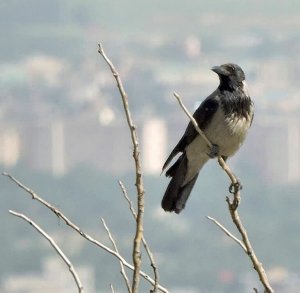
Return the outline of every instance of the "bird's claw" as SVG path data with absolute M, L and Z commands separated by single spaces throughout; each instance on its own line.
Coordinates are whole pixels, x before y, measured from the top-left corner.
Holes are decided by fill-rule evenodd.
M 243 188 L 239 180 L 236 181 L 238 182 L 232 183 L 231 183 L 229 187 L 229 191 L 231 194 L 235 194 Z
M 212 144 L 211 149 L 210 147 L 210 152 L 207 154 L 211 159 L 216 158 L 219 154 L 219 146 L 216 144 Z

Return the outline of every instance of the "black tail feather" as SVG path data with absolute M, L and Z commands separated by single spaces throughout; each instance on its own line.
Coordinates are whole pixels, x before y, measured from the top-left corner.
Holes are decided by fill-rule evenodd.
M 200 173 L 197 173 L 192 180 L 185 185 L 179 189 L 179 192 L 175 203 L 175 207 L 174 209 L 175 213 L 179 214 L 184 208 L 187 200 L 188 200 L 190 194 L 198 177 L 198 174 Z
M 177 169 L 178 171 L 179 166 L 182 161 L 184 157 L 184 155 L 181 155 L 177 160 L 166 172 L 166 177 L 174 177 L 176 173 Z
M 176 155 L 177 155 L 179 151 L 178 151 L 177 147 L 175 147 L 167 159 L 163 166 L 162 171 L 162 173 L 165 169 Z
M 165 211 L 170 211 L 170 212 L 174 211 L 179 214 L 185 206 L 185 204 L 189 196 L 198 176 L 198 172 L 193 179 L 184 185 L 183 184 L 186 176 L 187 170 L 187 159 L 184 153 L 167 172 L 167 176 L 171 176 L 172 178 L 167 188 L 161 203 L 162 207 Z

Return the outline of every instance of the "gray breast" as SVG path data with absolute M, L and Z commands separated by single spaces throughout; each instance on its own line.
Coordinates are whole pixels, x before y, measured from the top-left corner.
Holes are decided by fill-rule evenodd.
M 247 131 L 251 124 L 252 116 L 250 115 L 243 116 L 233 113 L 229 115 L 225 115 L 221 106 L 215 114 L 210 124 L 205 131 L 208 138 L 211 142 L 218 145 L 220 149 L 220 154 L 224 156 L 232 156 L 239 148 L 243 142 L 245 138 Z
M 253 113 L 253 105 L 250 99 L 250 107 L 244 116 L 234 111 L 229 114 L 225 114 L 222 106 L 219 106 L 208 126 L 203 130 L 207 137 L 213 144 L 217 144 L 219 147 L 220 155 L 228 157 L 232 156 L 238 150 L 245 139 L 248 130 L 251 124 Z M 208 154 L 210 150 L 206 143 L 199 134 L 197 135 L 193 141 L 188 145 L 185 151 L 188 159 L 188 170 L 183 185 L 190 181 L 199 171 L 202 167 L 209 159 Z

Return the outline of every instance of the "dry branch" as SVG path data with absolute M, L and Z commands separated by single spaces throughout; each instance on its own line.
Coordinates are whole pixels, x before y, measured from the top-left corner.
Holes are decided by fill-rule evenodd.
M 154 279 L 155 283 L 153 289 L 152 291 L 151 289 L 151 293 L 156 293 L 158 289 L 158 285 L 159 279 L 158 270 L 155 263 L 154 257 L 152 253 L 148 244 L 143 235 L 142 239 L 143 245 L 145 249 L 147 254 L 150 261 L 150 264 L 153 270 L 154 275 Z M 137 218 L 137 215 L 133 206 L 132 202 L 129 197 L 127 193 L 126 189 L 124 185 L 120 180 L 119 183 L 122 193 L 129 206 L 129 208 L 136 222 Z
M 226 173 L 231 181 L 231 186 L 234 186 L 233 193 L 233 198 L 232 202 L 228 196 L 226 199 L 232 220 L 242 237 L 243 248 L 246 253 L 249 257 L 252 263 L 254 268 L 257 272 L 260 280 L 264 288 L 266 293 L 273 293 L 274 291 L 271 286 L 262 264 L 258 259 L 253 249 L 247 234 L 246 230 L 241 222 L 240 217 L 237 211 L 238 206 L 240 201 L 240 189 L 239 182 L 236 177 L 222 158 L 223 157 L 219 156 L 218 161 L 220 165 Z M 180 97 L 176 92 L 174 95 L 183 110 L 190 119 L 198 133 L 205 140 L 210 148 L 212 144 L 208 139 L 201 129 L 199 127 L 196 121 L 184 105 Z M 232 238 L 238 242 L 240 240 Z
M 131 136 L 133 147 L 133 155 L 135 163 L 136 182 L 135 183 L 137 191 L 137 211 L 136 230 L 133 247 L 133 256 L 134 270 L 132 284 L 132 293 L 137 293 L 139 288 L 141 263 L 141 250 L 140 248 L 143 235 L 143 224 L 144 202 L 144 189 L 142 173 L 141 161 L 138 140 L 137 135 L 136 128 L 131 117 L 131 113 L 129 107 L 128 97 L 125 91 L 120 77 L 115 67 L 111 61 L 105 53 L 101 44 L 98 45 L 99 48 L 98 51 L 108 65 L 116 81 L 122 100 L 125 113 Z
M 242 237 L 242 241 L 244 244 L 246 248 L 246 253 L 249 257 L 252 263 L 254 268 L 257 272 L 259 276 L 259 278 L 264 287 L 266 293 L 273 293 L 274 291 L 271 286 L 263 266 L 262 264 L 257 257 L 252 246 L 247 234 L 247 232 L 243 225 L 239 215 L 237 211 L 236 205 L 234 201 L 235 200 L 231 201 L 230 200 L 228 196 L 226 199 L 231 216 L 232 219 L 234 223 Z M 239 196 L 240 192 L 238 190 L 238 196 L 235 192 L 234 197 Z
M 27 193 L 30 195 L 32 199 L 36 200 L 40 203 L 46 207 L 51 211 L 59 218 L 63 220 L 65 224 L 77 232 L 80 236 L 114 256 L 120 261 L 121 261 L 123 265 L 133 271 L 135 267 L 129 263 L 118 253 L 103 244 L 86 233 L 79 227 L 77 226 L 70 220 L 57 208 L 49 203 L 32 190 L 19 181 L 11 175 L 7 173 L 2 174 L 7 177 L 16 184 Z M 155 285 L 155 281 L 147 274 L 140 270 L 140 275 L 153 286 Z M 168 293 L 170 292 L 167 289 L 160 285 L 158 285 L 158 288 L 161 292 Z
M 112 284 L 110 284 L 111 292 L 114 293 L 115 293 L 114 289 Z
M 246 253 L 247 253 L 247 250 L 245 246 L 241 240 L 240 240 L 236 237 L 227 229 L 219 222 L 215 219 L 209 216 L 207 216 L 207 218 L 216 224 L 225 234 L 239 244 Z
M 107 225 L 106 224 L 105 220 L 102 218 L 101 218 L 103 225 L 113 246 L 115 251 L 115 252 L 119 254 L 118 248 L 114 239 Z M 120 260 L 121 274 L 125 282 L 127 289 L 128 292 L 130 293 L 132 292 L 131 289 L 128 277 L 127 276 L 123 263 Z
M 200 129 L 195 119 L 194 118 L 185 106 L 182 101 L 181 97 L 175 92 L 174 91 L 174 95 L 178 102 L 181 107 L 185 113 L 189 118 L 196 130 L 201 136 L 210 148 L 212 147 L 212 144 L 206 136 L 204 132 Z M 218 159 L 218 161 L 220 165 L 227 174 L 229 177 L 232 183 L 232 185 L 238 184 L 238 180 L 225 162 L 221 156 L 219 156 Z
M 83 293 L 84 289 L 82 285 L 78 275 L 75 269 L 70 261 L 60 248 L 52 238 L 40 227 L 32 220 L 23 214 L 15 212 L 16 211 L 9 210 L 9 213 L 22 219 L 29 223 L 32 226 L 46 239 L 48 240 L 48 241 L 55 250 L 60 257 L 65 262 L 68 267 L 71 274 L 74 279 L 75 282 L 79 293 Z

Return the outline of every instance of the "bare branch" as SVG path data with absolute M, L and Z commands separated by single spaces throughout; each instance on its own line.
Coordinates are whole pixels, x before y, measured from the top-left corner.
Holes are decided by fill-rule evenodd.
M 199 127 L 196 121 L 192 115 L 190 113 L 183 103 L 181 97 L 175 92 L 173 93 L 179 104 L 185 113 L 189 118 L 192 123 L 197 131 L 201 136 L 210 148 L 212 147 L 212 144 L 201 129 Z
M 137 202 L 138 202 L 136 226 L 136 230 L 133 247 L 133 256 L 134 270 L 132 284 L 132 293 L 137 293 L 139 286 L 140 276 L 139 272 L 141 268 L 141 250 L 140 248 L 143 235 L 143 224 L 144 202 L 144 189 L 142 173 L 141 161 L 138 140 L 135 126 L 132 121 L 131 114 L 129 107 L 128 97 L 125 91 L 120 77 L 113 64 L 110 60 L 105 53 L 101 44 L 100 43 L 98 51 L 108 65 L 116 81 L 122 100 L 124 109 L 126 116 L 127 122 L 130 130 L 133 147 L 133 155 L 135 163 L 136 177 L 136 181 L 135 183 L 137 191 Z
M 27 222 L 37 230 L 44 238 L 48 240 L 48 241 L 62 259 L 66 264 L 67 265 L 72 276 L 73 277 L 77 287 L 79 293 L 83 293 L 84 289 L 82 285 L 78 275 L 75 269 L 70 261 L 60 248 L 50 236 L 40 227 L 32 220 L 23 214 L 10 210 L 9 209 L 9 213 L 26 221 Z
M 77 232 L 80 236 L 114 256 L 120 261 L 121 261 L 123 265 L 133 271 L 135 267 L 129 263 L 119 254 L 113 250 L 103 244 L 86 233 L 77 226 L 70 220 L 58 209 L 39 196 L 32 190 L 19 181 L 11 175 L 7 173 L 2 174 L 7 177 L 30 195 L 32 199 L 36 200 L 42 204 L 50 210 L 59 218 L 63 220 L 65 224 Z M 140 276 L 141 276 L 153 286 L 156 282 L 147 274 L 140 270 Z M 162 292 L 166 293 L 170 292 L 167 289 L 160 285 L 158 285 L 158 289 Z
M 112 293 L 114 293 L 115 292 L 112 284 L 110 284 L 110 286 Z
M 182 101 L 181 97 L 175 92 L 174 91 L 174 95 L 178 102 L 180 106 L 188 117 L 194 126 L 196 130 L 211 149 L 212 145 L 212 144 L 206 136 L 204 132 L 200 129 L 195 119 L 194 118 L 185 106 Z M 237 179 L 230 169 L 221 156 L 219 156 L 218 159 L 218 161 L 220 165 L 227 174 L 229 177 L 233 185 L 238 183 L 238 181 Z
M 234 197 L 232 201 L 227 197 L 226 199 L 232 220 L 242 237 L 242 241 L 246 249 L 246 253 L 249 257 L 252 263 L 254 268 L 257 272 L 260 280 L 264 287 L 266 293 L 273 293 L 274 291 L 271 286 L 262 264 L 258 259 L 253 249 L 244 226 L 243 226 L 238 213 L 237 210 L 240 200 L 240 192 L 239 183 L 236 177 L 222 158 L 223 157 L 219 156 L 218 161 L 220 165 L 229 177 L 232 183 L 235 188 L 233 194 Z M 201 136 L 207 143 L 211 148 L 211 142 L 207 138 L 203 132 L 198 126 L 196 121 L 184 105 L 180 97 L 177 93 L 173 93 L 182 108 L 193 124 L 195 128 Z
M 129 208 L 136 222 L 137 216 L 137 215 L 134 209 L 133 203 L 132 202 L 128 195 L 128 194 L 124 185 L 121 180 L 118 181 L 120 187 L 122 191 L 122 193 L 129 206 Z
M 153 288 L 154 289 L 150 291 L 153 293 L 157 292 L 158 288 L 159 277 L 158 270 L 155 263 L 154 257 L 150 249 L 150 248 L 145 239 L 143 235 L 142 239 L 143 245 L 145 249 L 147 254 L 150 261 L 150 264 L 153 269 L 154 275 L 154 279 L 155 283 Z M 119 183 L 119 184 L 121 188 L 122 192 L 123 195 L 127 202 L 128 202 L 129 208 L 135 220 L 137 219 L 137 216 L 133 206 L 132 202 L 129 197 L 127 193 L 126 189 L 124 185 L 120 180 Z
M 113 246 L 115 251 L 119 254 L 119 252 L 115 241 L 107 225 L 106 224 L 105 220 L 102 218 L 101 218 L 103 225 Z M 120 260 L 121 274 L 125 282 L 127 289 L 128 292 L 130 293 L 132 292 L 131 289 L 128 277 L 127 277 L 125 269 L 123 264 Z
M 242 240 L 246 248 L 247 254 L 249 257 L 252 263 L 254 268 L 257 272 L 259 276 L 259 278 L 265 289 L 265 293 L 273 293 L 274 291 L 271 286 L 263 266 L 261 262 L 258 259 L 251 244 L 246 231 L 240 219 L 240 217 L 237 211 L 234 201 L 232 203 L 229 198 L 228 196 L 226 199 L 231 216 L 232 219 L 242 237 Z M 239 190 L 238 192 L 234 194 L 234 197 L 238 196 Z
M 209 216 L 207 216 L 207 219 L 211 220 L 213 222 L 228 236 L 238 243 L 243 249 L 247 254 L 247 250 L 245 246 L 242 242 L 241 240 L 240 240 L 236 237 L 227 229 L 219 222 L 215 219 Z

